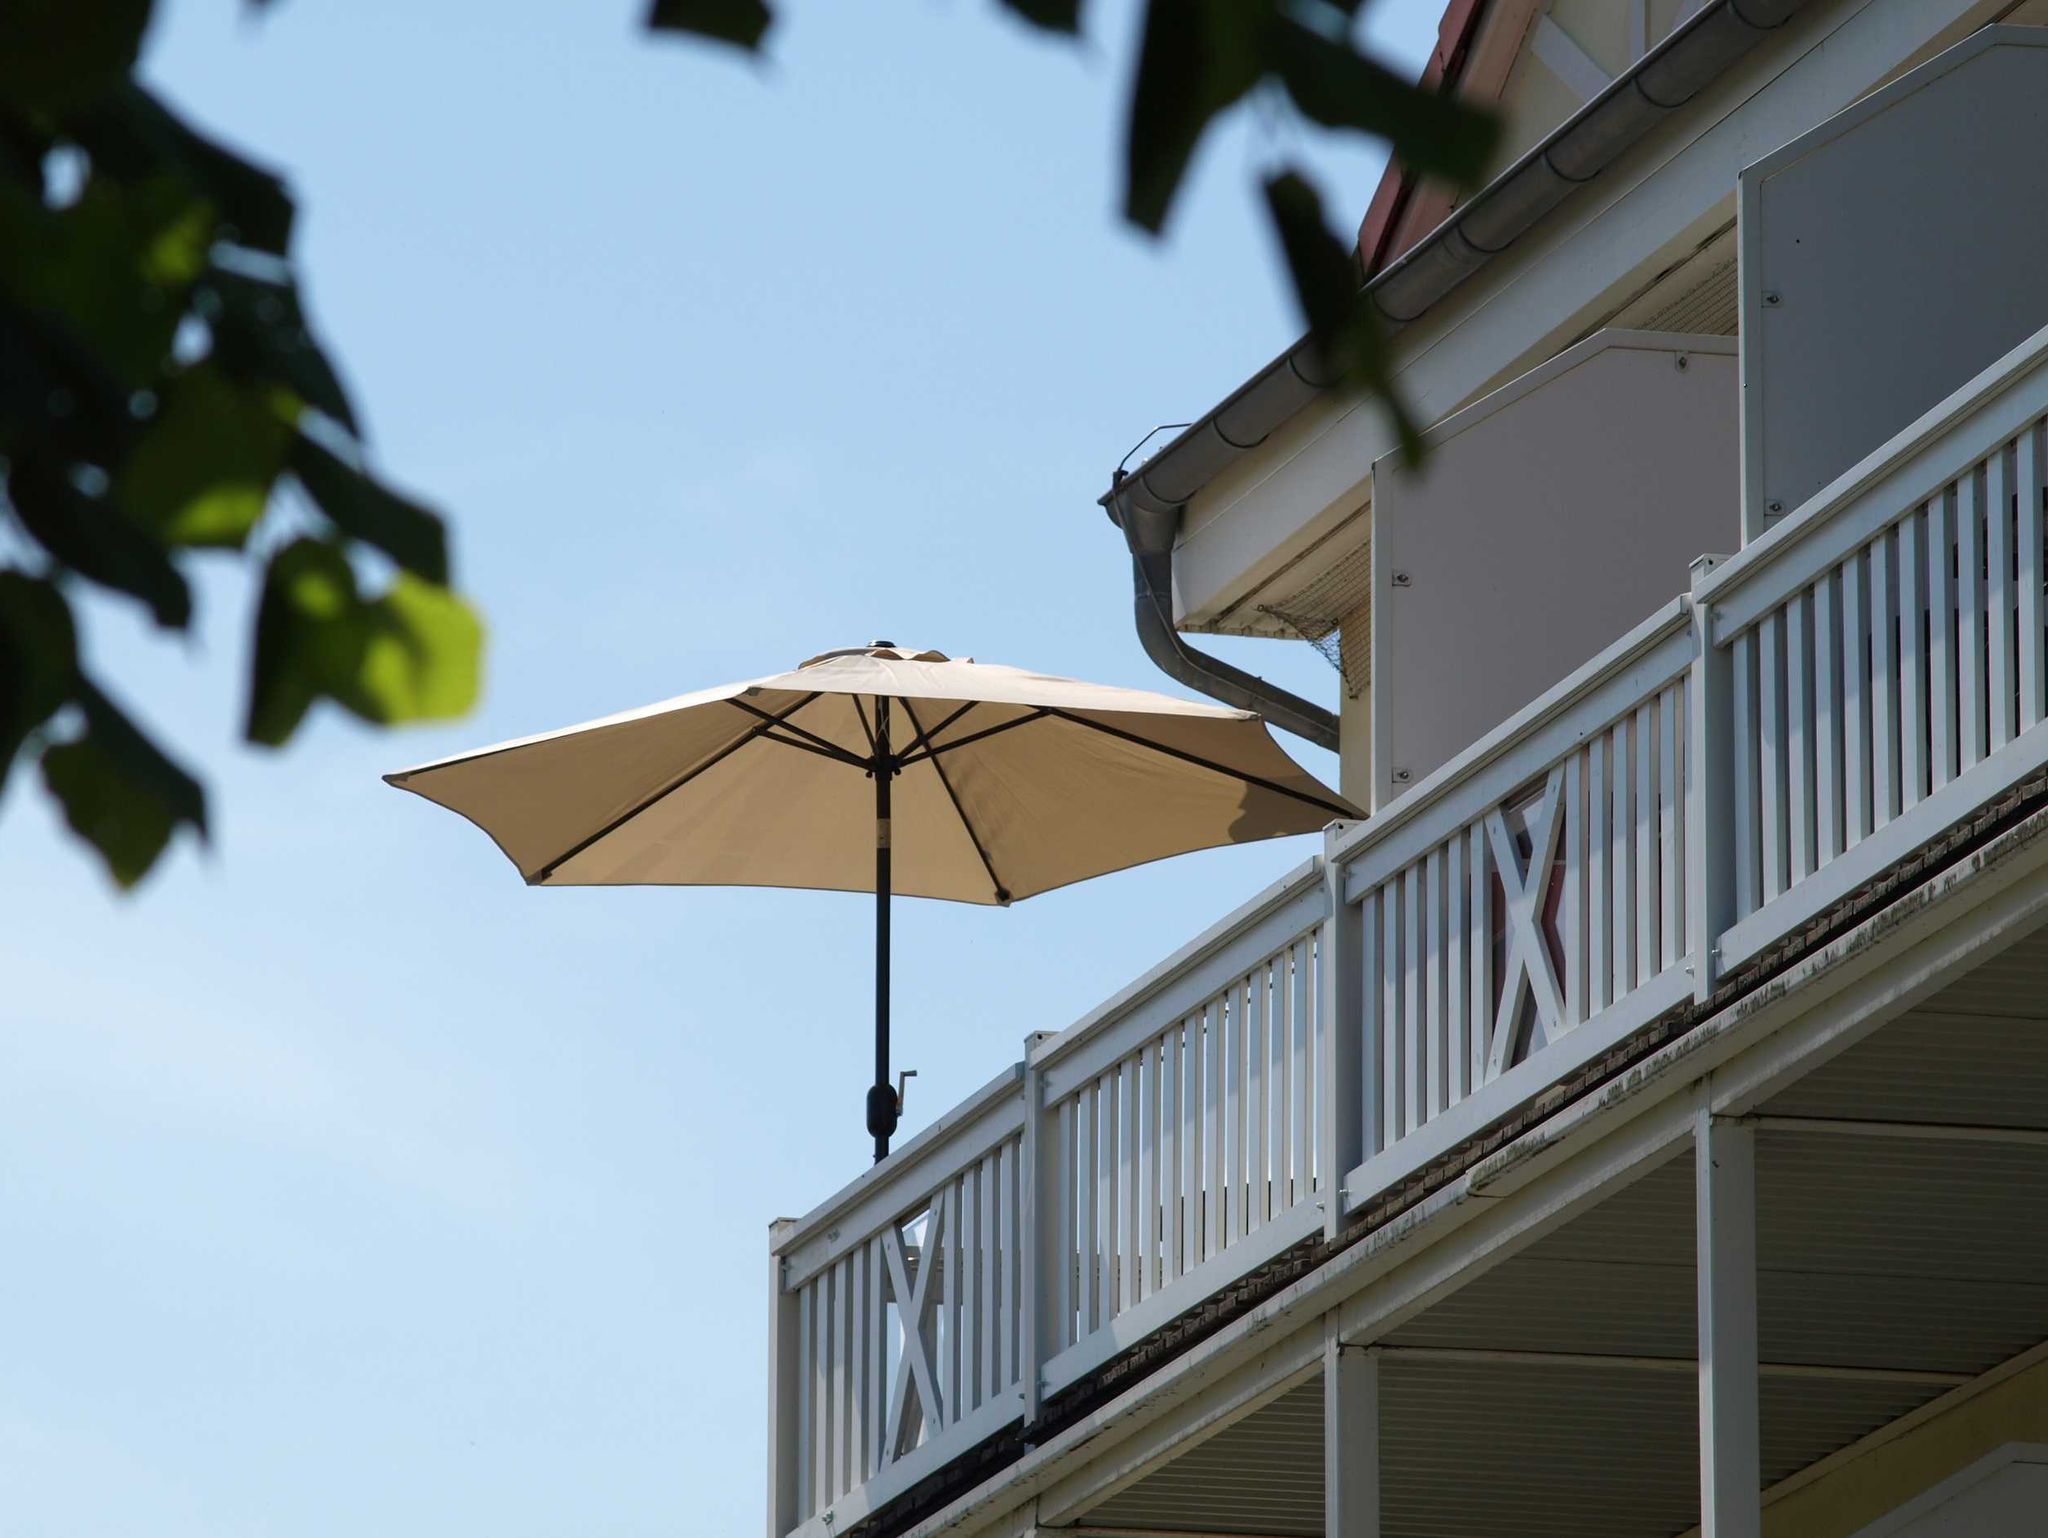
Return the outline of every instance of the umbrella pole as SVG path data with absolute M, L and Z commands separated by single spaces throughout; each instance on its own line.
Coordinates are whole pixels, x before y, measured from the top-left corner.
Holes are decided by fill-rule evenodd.
M 890 1080 L 890 1008 L 891 788 L 894 767 L 890 754 L 888 699 L 875 698 L 875 737 L 876 829 L 875 1080 L 867 1094 L 866 1124 L 874 1139 L 874 1157 L 878 1163 L 888 1155 L 890 1138 L 898 1123 L 900 1107 Z

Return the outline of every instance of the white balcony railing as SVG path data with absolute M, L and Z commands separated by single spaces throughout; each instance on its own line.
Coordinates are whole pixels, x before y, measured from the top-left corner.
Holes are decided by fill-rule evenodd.
M 1731 560 L 1701 563 L 1691 590 L 1369 822 L 1331 829 L 1323 859 L 1308 862 L 1065 1033 L 1033 1038 L 1021 1063 L 799 1223 L 778 1225 L 772 1247 L 770 1536 L 845 1529 L 1006 1427 L 1035 1422 L 1047 1400 L 1189 1309 L 1383 1193 L 1721 980 L 2048 763 L 2048 650 L 2043 531 L 2048 466 L 2048 330 L 1993 366 Z

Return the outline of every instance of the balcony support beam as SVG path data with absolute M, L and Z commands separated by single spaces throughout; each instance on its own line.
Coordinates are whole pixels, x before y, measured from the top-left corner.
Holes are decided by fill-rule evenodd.
M 1323 1373 L 1324 1407 L 1324 1531 L 1327 1538 L 1380 1538 L 1380 1352 L 1373 1347 L 1344 1344 L 1339 1336 L 1334 1315 L 1326 1319 Z
M 1699 1373 L 1699 1443 L 1701 1478 L 1701 1538 L 1761 1538 L 1761 1487 L 1755 1219 L 1755 1128 L 1743 1119 L 1715 1116 L 1703 1095 L 1695 1126 Z

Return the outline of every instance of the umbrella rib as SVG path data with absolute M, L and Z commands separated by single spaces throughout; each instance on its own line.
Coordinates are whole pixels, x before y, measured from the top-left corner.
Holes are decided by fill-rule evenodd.
M 934 753 L 930 758 L 938 779 L 975 850 L 991 883 L 994 895 L 999 905 L 1007 906 L 1011 899 L 1011 894 L 995 871 L 989 854 L 962 805 L 943 766 Z M 909 701 L 905 699 L 900 702 L 913 727 L 919 729 L 921 741 L 930 735 L 924 732 Z M 974 702 L 970 701 L 932 730 L 941 730 L 970 708 Z
M 788 718 L 817 700 L 821 693 L 813 692 L 777 716 L 768 717 L 704 761 L 694 766 L 622 814 L 539 868 L 527 879 L 530 885 L 544 882 L 562 865 L 588 849 L 751 742 L 764 735 L 774 726 L 787 723 Z
M 1049 708 L 1038 708 L 1023 716 L 988 727 L 938 746 L 925 748 L 914 760 L 907 756 L 898 762 L 903 764 L 937 758 L 941 754 L 1059 713 Z
M 898 755 L 900 760 L 906 760 L 930 744 L 934 738 L 983 702 L 969 699 L 928 730 L 920 729 L 917 737 Z M 914 713 L 910 713 L 909 703 L 906 697 L 902 702 L 914 725 L 916 721 Z
M 1122 740 L 1158 753 L 1291 798 L 1330 812 L 1343 819 L 1353 818 L 1356 814 L 1353 810 L 1260 776 L 1233 769 L 1204 758 L 1058 708 L 1049 708 L 1046 713 L 1079 726 Z
M 864 770 L 871 769 L 871 764 L 842 746 L 787 719 L 779 718 L 737 699 L 726 701 L 772 727 L 779 727 L 805 740 L 798 742 L 769 735 L 767 740 L 786 746 L 801 747 Z

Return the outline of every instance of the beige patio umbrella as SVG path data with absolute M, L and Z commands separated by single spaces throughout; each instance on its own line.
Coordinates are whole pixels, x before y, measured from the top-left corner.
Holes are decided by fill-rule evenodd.
M 759 885 L 874 892 L 876 899 L 876 1078 L 867 1095 L 867 1120 L 879 1160 L 897 1123 L 900 1099 L 889 1078 L 889 909 L 892 893 L 1001 905 L 1083 879 L 1190 850 L 1306 832 L 1361 814 L 1287 757 L 1253 713 L 876 643 L 818 655 L 793 671 L 682 696 L 648 707 L 389 774 L 387 781 L 466 816 L 493 839 L 531 885 Z

